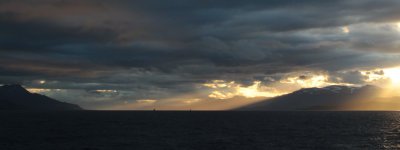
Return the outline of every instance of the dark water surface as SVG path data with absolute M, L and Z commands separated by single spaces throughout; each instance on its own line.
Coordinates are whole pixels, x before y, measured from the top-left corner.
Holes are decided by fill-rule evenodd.
M 76 149 L 94 150 L 113 149 L 191 149 L 224 149 L 228 150 L 235 149 L 366 149 L 393 149 L 400 148 L 400 112 L 273 112 L 167 112 L 159 111 L 155 112 L 133 111 L 86 111 L 64 112 L 44 112 L 0 111 L 0 150 L 15 149 L 44 149 L 53 150 Z

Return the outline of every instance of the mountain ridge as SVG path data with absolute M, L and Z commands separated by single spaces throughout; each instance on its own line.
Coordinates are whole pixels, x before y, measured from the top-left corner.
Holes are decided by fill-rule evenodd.
M 67 102 L 61 102 L 41 94 L 33 93 L 32 93 L 28 91 L 20 85 L 18 84 L 10 84 L 12 85 L 8 85 L 0 86 L 0 110 L 81 110 L 83 109 L 79 106 L 75 104 L 65 103 Z
M 366 107 L 367 103 L 372 102 L 377 103 L 373 100 L 377 98 L 382 89 L 379 87 L 371 85 L 368 85 L 360 87 L 354 87 L 338 85 L 326 86 L 328 87 L 318 88 L 315 87 L 311 88 L 303 88 L 298 90 L 291 93 L 268 99 L 234 109 L 235 110 L 254 110 L 258 111 L 267 110 L 352 110 L 356 110 L 371 109 Z

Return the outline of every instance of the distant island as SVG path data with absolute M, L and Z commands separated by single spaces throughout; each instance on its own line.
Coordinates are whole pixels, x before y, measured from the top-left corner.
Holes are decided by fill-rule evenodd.
M 72 104 L 55 100 L 44 95 L 33 93 L 31 93 L 24 88 L 20 85 L 16 84 L 12 85 L 8 85 L 0 86 L 0 110 L 82 110 L 82 108 L 76 104 Z
M 279 111 L 283 110 L 287 111 L 298 110 L 364 110 L 398 110 L 400 107 L 400 97 L 389 97 L 383 98 L 378 95 L 384 90 L 379 87 L 371 85 L 368 85 L 360 87 L 355 87 L 334 85 L 321 88 L 304 88 L 294 92 L 284 95 L 268 99 L 234 109 L 234 110 L 247 111 Z

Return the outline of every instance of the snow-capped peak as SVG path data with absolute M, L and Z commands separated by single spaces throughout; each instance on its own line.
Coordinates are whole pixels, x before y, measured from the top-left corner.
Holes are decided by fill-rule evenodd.
M 333 85 L 329 86 L 321 88 L 315 88 L 317 87 L 311 88 L 304 88 L 299 90 L 293 93 L 300 94 L 309 94 L 313 95 L 328 94 L 353 94 L 360 90 L 368 90 L 370 89 L 375 90 L 379 89 L 379 87 L 368 85 L 360 87 L 343 86 L 339 85 Z

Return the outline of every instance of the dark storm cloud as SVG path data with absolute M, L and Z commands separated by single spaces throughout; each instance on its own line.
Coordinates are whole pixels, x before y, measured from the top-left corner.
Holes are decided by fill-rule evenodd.
M 365 82 L 369 77 L 365 75 L 361 74 L 361 72 L 357 71 L 351 71 L 347 72 L 334 72 L 330 73 L 330 78 L 328 79 L 330 82 L 337 83 L 342 83 L 359 84 L 364 84 Z
M 57 24 L 50 21 L 41 20 L 25 21 L 19 21 L 10 17 L 16 17 L 18 16 L 13 14 L 7 13 L 0 14 L 0 33 L 1 31 L 0 39 L 0 43 L 1 51 L 12 52 L 20 51 L 40 53 L 45 50 L 45 54 L 47 53 L 56 53 L 60 51 L 56 47 L 61 47 L 65 45 L 78 44 L 103 43 L 107 42 L 111 42 L 115 38 L 117 33 L 111 30 L 107 29 L 96 28 L 88 29 L 84 29 L 81 27 L 71 27 L 65 26 L 61 24 Z M 75 47 L 71 47 L 70 51 L 71 50 Z
M 364 79 L 358 72 L 339 73 L 348 70 L 365 70 L 400 65 L 399 52 L 399 29 L 395 24 L 400 18 L 400 2 L 393 0 L 374 1 L 370 0 L 348 0 L 330 1 L 310 0 L 288 1 L 273 0 L 265 1 L 244 1 L 240 0 L 218 1 L 177 0 L 169 1 L 156 0 L 150 1 L 85 1 L 40 0 L 36 1 L 0 1 L 0 83 L 16 82 L 39 88 L 68 89 L 84 89 L 88 91 L 99 89 L 116 89 L 135 92 L 130 95 L 134 100 L 136 95 L 154 95 L 149 93 L 158 91 L 163 92 L 159 97 L 195 91 L 198 84 L 217 79 L 236 82 L 245 85 L 251 85 L 255 79 L 268 83 L 279 81 L 282 77 L 277 74 L 301 71 L 322 71 L 329 72 L 333 82 L 361 84 Z M 37 80 L 46 80 L 48 84 L 37 84 Z

